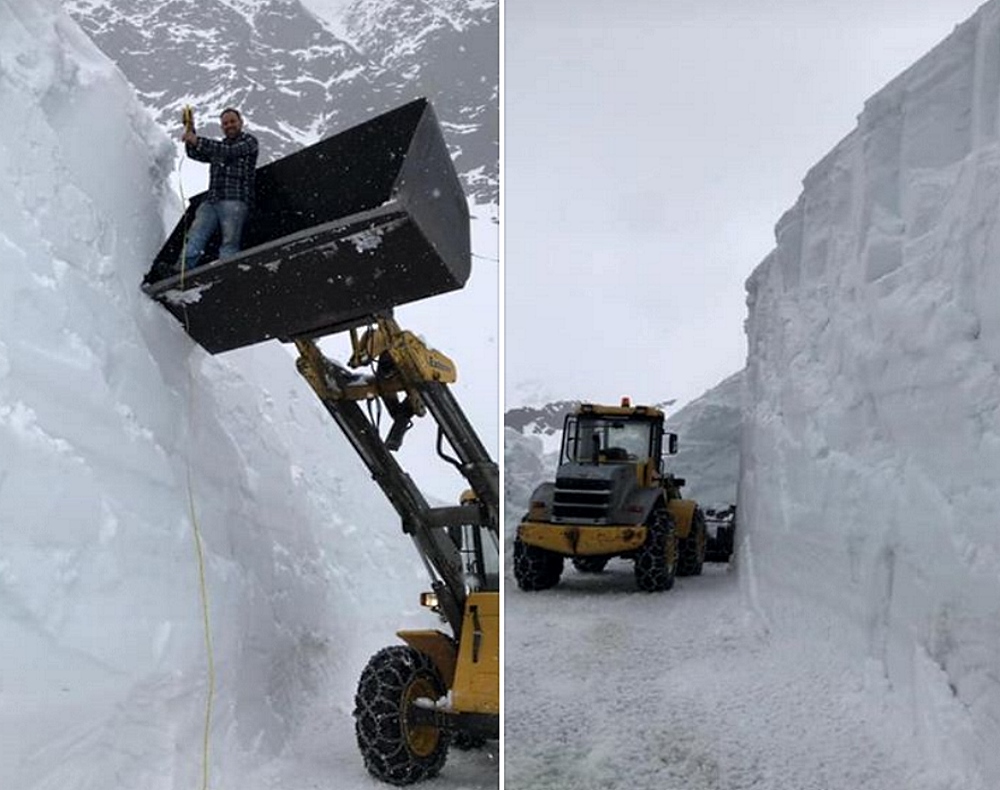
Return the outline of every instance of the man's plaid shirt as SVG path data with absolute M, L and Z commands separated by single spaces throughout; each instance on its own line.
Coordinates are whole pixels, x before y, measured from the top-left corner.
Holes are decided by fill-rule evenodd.
M 187 155 L 198 161 L 210 163 L 210 179 L 207 199 L 211 201 L 226 200 L 238 200 L 252 206 L 254 193 L 256 163 L 258 155 L 258 143 L 254 135 L 243 132 L 234 139 L 224 138 L 220 141 L 198 137 L 196 146 L 186 145 Z

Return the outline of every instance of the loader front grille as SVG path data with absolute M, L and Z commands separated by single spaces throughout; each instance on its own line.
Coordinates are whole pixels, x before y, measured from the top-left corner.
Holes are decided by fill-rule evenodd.
M 552 516 L 554 521 L 583 521 L 593 523 L 606 523 L 610 510 L 612 490 L 610 481 L 585 479 L 562 479 L 556 481 L 553 503 Z

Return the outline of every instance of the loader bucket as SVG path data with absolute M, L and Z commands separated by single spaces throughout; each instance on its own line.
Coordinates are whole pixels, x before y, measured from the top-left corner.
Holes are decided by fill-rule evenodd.
M 166 307 L 207 351 L 214 354 L 276 338 L 315 337 L 348 328 L 400 305 L 464 287 L 470 272 L 469 210 L 431 104 L 421 98 L 258 169 L 256 199 L 245 227 L 242 252 L 232 258 L 217 261 L 218 239 L 207 251 L 198 267 L 160 279 L 156 276 L 179 260 L 187 228 L 206 193 L 197 195 L 156 258 L 142 289 Z

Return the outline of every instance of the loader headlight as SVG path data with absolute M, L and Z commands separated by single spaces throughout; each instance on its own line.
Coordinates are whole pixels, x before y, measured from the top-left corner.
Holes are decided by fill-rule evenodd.
M 437 593 L 433 592 L 422 592 L 420 598 L 421 606 L 428 608 L 435 611 L 439 608 L 439 601 Z

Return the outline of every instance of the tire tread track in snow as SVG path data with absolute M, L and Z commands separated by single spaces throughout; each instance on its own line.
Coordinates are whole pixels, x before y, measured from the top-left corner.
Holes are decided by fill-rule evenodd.
M 653 597 L 634 592 L 629 564 L 614 560 L 600 577 L 569 573 L 558 590 L 522 594 L 510 581 L 506 598 L 505 741 L 505 790 L 647 790 L 957 790 L 909 747 L 879 705 L 884 699 L 872 685 L 869 666 L 856 666 L 850 655 L 808 628 L 798 635 L 766 629 L 742 597 L 732 567 L 708 564 L 702 577 L 679 579 L 673 592 Z

